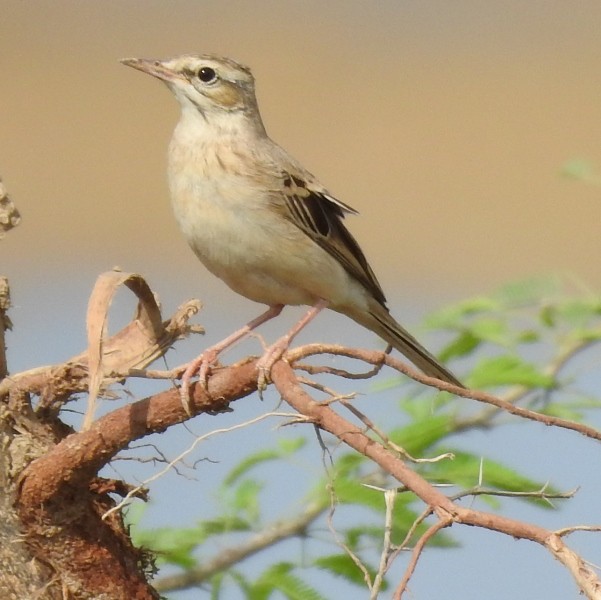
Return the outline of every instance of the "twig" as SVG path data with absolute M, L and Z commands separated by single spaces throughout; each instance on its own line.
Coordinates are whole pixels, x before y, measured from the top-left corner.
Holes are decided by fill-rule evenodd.
M 452 524 L 453 519 L 450 516 L 445 519 L 442 519 L 434 524 L 422 535 L 413 549 L 410 561 L 406 569 L 403 577 L 399 585 L 396 589 L 393 596 L 393 600 L 400 600 L 415 570 L 421 554 L 429 540 L 440 530 Z
M 577 493 L 578 488 L 565 492 L 546 492 L 544 488 L 540 490 L 522 492 L 518 491 L 504 490 L 498 490 L 477 486 L 471 489 L 466 490 L 450 497 L 454 500 L 469 496 L 485 495 L 502 497 L 525 498 L 537 498 L 545 500 L 552 499 L 568 499 L 573 497 Z
M 160 478 L 175 467 L 179 463 L 192 453 L 199 444 L 216 435 L 226 433 L 251 426 L 256 423 L 271 417 L 293 417 L 298 418 L 298 414 L 270 412 L 226 428 L 214 429 L 203 435 L 196 437 L 191 445 L 177 456 L 166 464 L 163 468 L 152 475 L 137 486 L 131 489 L 125 497 L 117 504 L 103 514 L 102 519 L 108 518 L 112 513 L 120 511 L 129 503 L 131 499 L 136 497 L 139 491 Z
M 560 529 L 554 532 L 557 536 L 562 537 L 573 533 L 578 531 L 591 532 L 601 532 L 601 526 L 588 526 L 581 525 L 577 526 L 573 526 Z
M 384 536 L 383 543 L 378 570 L 374 578 L 373 584 L 370 595 L 370 600 L 376 600 L 382 587 L 384 581 L 384 577 L 388 568 L 388 560 L 392 547 L 391 537 L 392 533 L 393 515 L 393 511 L 397 493 L 396 489 L 389 489 L 384 491 L 384 497 L 386 510 L 385 515 Z
M 347 555 L 362 573 L 363 577 L 368 589 L 372 590 L 373 584 L 372 579 L 368 569 L 363 563 L 357 554 L 343 541 L 335 527 L 333 519 L 336 511 L 337 497 L 336 499 L 335 486 L 331 483 L 327 486 L 330 493 L 330 507 L 327 518 L 327 526 L 335 542 Z

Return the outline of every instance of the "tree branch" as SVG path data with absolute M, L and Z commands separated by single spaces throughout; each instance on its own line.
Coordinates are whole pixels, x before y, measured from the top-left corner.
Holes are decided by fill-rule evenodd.
M 553 426 L 575 431 L 587 437 L 601 441 L 601 431 L 595 429 L 586 425 L 519 407 L 507 401 L 488 393 L 477 390 L 465 389 L 423 374 L 402 361 L 383 352 L 353 348 L 349 348 L 337 345 L 312 344 L 296 348 L 286 354 L 286 359 L 289 363 L 294 365 L 299 359 L 318 354 L 332 354 L 361 360 L 373 365 L 384 364 L 420 383 L 464 398 L 473 400 L 494 406 L 508 413 L 530 420 L 536 421 L 548 426 Z
M 291 367 L 283 361 L 278 361 L 271 370 L 274 383 L 286 402 L 302 414 L 311 419 L 315 426 L 332 434 L 352 448 L 369 458 L 420 498 L 435 513 L 442 524 L 439 528 L 455 523 L 479 527 L 505 534 L 514 538 L 530 540 L 540 544 L 546 548 L 567 567 L 582 592 L 591 600 L 599 600 L 601 596 L 601 583 L 595 573 L 583 560 L 564 544 L 560 537 L 551 531 L 536 525 L 494 514 L 470 509 L 459 506 L 410 469 L 396 456 L 391 453 L 381 444 L 371 439 L 357 427 L 344 419 L 328 406 L 316 402 L 301 388 Z M 425 376 L 425 383 L 434 383 L 437 388 L 456 388 Z M 465 391 L 464 397 L 489 396 L 475 392 Z

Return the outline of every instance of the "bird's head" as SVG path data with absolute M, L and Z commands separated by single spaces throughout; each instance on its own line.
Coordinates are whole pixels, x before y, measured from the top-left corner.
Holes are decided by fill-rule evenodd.
M 166 83 L 176 96 L 184 109 L 191 105 L 204 114 L 212 112 L 257 111 L 254 86 L 254 79 L 249 68 L 227 58 L 210 55 L 183 55 L 178 57 L 163 60 L 135 58 L 122 59 L 121 63 L 156 77 Z

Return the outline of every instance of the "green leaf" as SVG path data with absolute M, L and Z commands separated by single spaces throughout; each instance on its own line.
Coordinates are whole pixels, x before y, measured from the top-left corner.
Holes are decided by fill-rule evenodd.
M 562 302 L 557 309 L 562 318 L 571 324 L 582 324 L 586 323 L 591 319 L 595 319 L 601 315 L 601 301 L 597 297 L 585 299 L 572 299 Z
M 243 574 L 234 569 L 229 569 L 226 575 L 234 581 L 244 593 L 247 598 L 255 600 L 260 600 L 259 596 L 253 595 L 253 586 Z
M 348 554 L 336 554 L 317 558 L 314 562 L 314 565 L 329 572 L 334 575 L 342 578 L 351 583 L 365 588 L 365 578 L 363 572 L 358 567 Z M 364 564 L 373 580 L 375 576 L 376 570 Z M 382 537 L 382 532 L 380 529 L 380 540 Z
M 278 448 L 274 449 L 266 449 L 258 451 L 248 456 L 234 467 L 226 477 L 223 482 L 223 486 L 228 487 L 235 483 L 240 477 L 248 473 L 248 471 L 256 466 L 266 462 L 286 458 L 299 450 L 306 444 L 307 440 L 303 438 L 288 439 L 283 438 L 278 441 Z
M 445 437 L 454 430 L 454 418 L 450 415 L 446 414 L 440 415 L 435 415 L 429 414 L 422 419 L 414 422 L 404 427 L 393 430 L 389 435 L 390 439 L 396 444 L 400 446 L 413 456 L 421 456 L 436 443 Z
M 541 337 L 537 331 L 533 329 L 526 329 L 519 332 L 516 337 L 517 342 L 522 343 L 534 343 L 540 341 Z
M 337 458 L 335 466 L 337 477 L 359 477 L 359 469 L 367 460 L 365 456 L 357 453 L 346 453 Z
M 159 563 L 168 563 L 177 565 L 184 568 L 191 568 L 197 563 L 196 559 L 192 554 L 196 547 L 207 538 L 202 528 L 195 527 L 186 529 L 172 528 L 158 528 L 138 533 L 135 537 L 135 545 L 142 546 L 148 548 L 157 553 L 157 558 Z
M 583 418 L 582 412 L 560 403 L 548 403 L 539 412 L 547 415 L 578 422 L 582 422 Z
M 601 329 L 584 329 L 582 330 L 575 330 L 571 332 L 569 336 L 572 341 L 585 342 L 593 342 L 601 340 Z
M 264 571 L 252 587 L 251 599 L 256 600 L 265 600 L 276 590 L 289 600 L 327 600 L 316 589 L 310 586 L 300 578 L 292 573 L 294 566 L 290 563 L 281 562 L 273 565 Z
M 569 404 L 556 402 L 545 403 L 541 409 L 539 409 L 542 413 L 578 422 L 583 422 L 585 418 L 584 411 L 597 410 L 601 409 L 601 400 L 596 397 L 592 397 L 582 394 L 570 399 Z
M 550 304 L 546 304 L 541 307 L 539 314 L 539 318 L 542 324 L 547 327 L 555 327 L 557 323 L 557 306 Z
M 334 492 L 339 502 L 345 504 L 351 504 L 364 506 L 372 509 L 380 513 L 384 511 L 385 507 L 383 500 L 381 498 L 382 494 L 361 484 L 357 480 L 337 477 L 333 486 Z
M 223 582 L 225 575 L 222 571 L 212 576 L 210 580 L 210 600 L 219 600 L 221 593 Z
M 260 483 L 254 480 L 247 479 L 241 482 L 236 489 L 232 503 L 234 510 L 239 511 L 246 515 L 251 522 L 257 522 L 260 516 L 260 509 L 259 494 L 263 487 Z
M 439 353 L 439 357 L 442 362 L 446 362 L 453 358 L 467 355 L 471 353 L 480 345 L 482 340 L 476 336 L 470 330 L 462 332 Z
M 499 319 L 493 318 L 485 318 L 483 317 L 472 324 L 470 330 L 477 339 L 501 345 L 506 345 L 509 341 L 507 324 Z
M 239 517 L 228 515 L 224 516 L 202 521 L 199 526 L 203 531 L 207 538 L 214 535 L 218 535 L 233 532 L 239 532 L 248 531 L 252 529 L 251 525 L 248 520 Z
M 188 528 L 158 528 L 147 530 L 136 530 L 132 536 L 136 545 L 151 549 L 158 554 L 159 562 L 175 564 L 185 568 L 190 568 L 198 562 L 192 555 L 193 551 L 205 542 L 210 536 L 237 531 L 248 531 L 250 527 L 248 522 L 239 518 L 224 517 L 205 521 L 196 526 Z
M 481 359 L 470 374 L 469 379 L 471 388 L 480 388 L 510 385 L 520 385 L 528 387 L 541 387 L 550 390 L 554 385 L 553 377 L 540 372 L 535 366 L 514 355 L 504 355 L 499 357 Z

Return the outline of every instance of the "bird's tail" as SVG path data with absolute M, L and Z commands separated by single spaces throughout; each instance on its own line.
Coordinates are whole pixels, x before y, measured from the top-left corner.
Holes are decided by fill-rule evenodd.
M 343 311 L 358 323 L 375 333 L 404 355 L 425 374 L 461 387 L 465 387 L 462 383 L 391 316 L 387 308 L 374 299 L 370 299 L 368 311 Z

